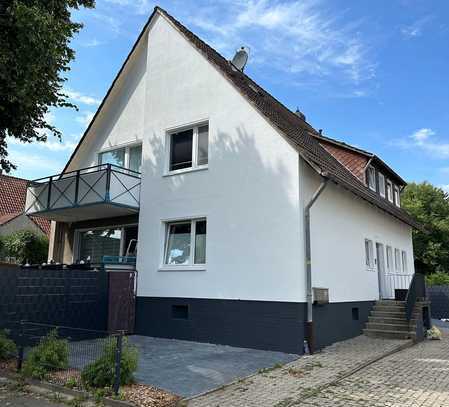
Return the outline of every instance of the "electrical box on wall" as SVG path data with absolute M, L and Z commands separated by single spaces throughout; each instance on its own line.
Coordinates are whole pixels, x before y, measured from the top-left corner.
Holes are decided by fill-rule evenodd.
M 329 303 L 329 289 L 327 288 L 323 288 L 313 287 L 313 302 L 320 305 Z

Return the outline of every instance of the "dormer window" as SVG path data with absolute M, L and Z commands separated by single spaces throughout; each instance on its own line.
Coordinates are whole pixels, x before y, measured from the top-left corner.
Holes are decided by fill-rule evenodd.
M 378 189 L 380 194 L 384 199 L 386 195 L 385 177 L 382 173 L 379 172 L 378 177 Z
M 387 180 L 386 183 L 386 191 L 387 199 L 391 202 L 393 202 L 393 185 L 391 181 L 389 180 Z
M 374 167 L 369 166 L 367 169 L 367 182 L 368 186 L 371 190 L 376 191 L 376 182 L 375 171 Z
M 399 187 L 395 185 L 394 188 L 394 204 L 398 207 L 400 207 L 400 198 Z

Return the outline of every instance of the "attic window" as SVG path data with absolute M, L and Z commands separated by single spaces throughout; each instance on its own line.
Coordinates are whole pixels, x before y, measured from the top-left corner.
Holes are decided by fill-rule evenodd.
M 378 180 L 379 192 L 382 197 L 385 198 L 386 194 L 385 178 L 383 174 L 379 172 L 378 176 Z
M 375 171 L 374 167 L 369 166 L 367 169 L 367 182 L 368 186 L 371 190 L 376 191 L 376 184 L 375 175 Z
M 391 202 L 393 202 L 393 185 L 391 181 L 389 180 L 387 180 L 386 183 L 386 187 L 387 199 Z
M 395 185 L 394 188 L 394 202 L 397 207 L 400 207 L 400 195 L 398 186 Z

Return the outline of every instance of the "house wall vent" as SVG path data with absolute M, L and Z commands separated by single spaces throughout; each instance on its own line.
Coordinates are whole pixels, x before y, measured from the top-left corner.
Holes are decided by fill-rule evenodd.
M 323 288 L 313 287 L 313 302 L 320 305 L 329 303 L 329 289 L 327 288 Z

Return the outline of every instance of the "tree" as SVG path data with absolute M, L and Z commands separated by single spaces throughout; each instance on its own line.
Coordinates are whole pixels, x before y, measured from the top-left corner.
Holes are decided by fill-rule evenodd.
M 39 235 L 32 231 L 26 230 L 21 230 L 2 237 L 2 255 L 8 258 L 14 258 L 17 263 L 23 264 L 27 263 L 34 264 L 40 264 L 47 261 L 48 253 L 48 238 L 45 236 Z
M 449 195 L 443 190 L 434 186 L 427 182 L 421 183 L 412 183 L 407 186 L 403 192 L 401 199 L 403 208 L 405 209 L 422 224 L 425 230 L 413 230 L 413 240 L 415 257 L 420 265 L 421 271 L 426 273 L 441 272 L 449 273 Z
M 71 21 L 71 9 L 77 9 L 81 6 L 90 8 L 95 6 L 94 0 L 1 0 L 0 5 L 0 171 L 8 172 L 17 167 L 7 159 L 7 136 L 18 139 L 23 142 L 46 141 L 46 131 L 61 139 L 61 132 L 47 120 L 50 107 L 77 107 L 67 100 L 67 96 L 63 92 L 63 85 L 66 80 L 64 73 L 70 70 L 69 64 L 74 58 L 74 50 L 69 47 L 70 39 L 81 29 L 82 24 Z

